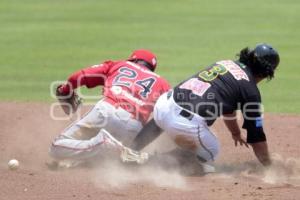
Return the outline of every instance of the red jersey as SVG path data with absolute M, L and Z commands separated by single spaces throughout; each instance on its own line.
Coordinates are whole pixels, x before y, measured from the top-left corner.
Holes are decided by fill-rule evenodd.
M 84 85 L 90 89 L 99 85 L 104 85 L 104 95 L 106 101 L 116 106 L 119 106 L 134 115 L 135 118 L 143 123 L 147 122 L 148 119 L 153 110 L 154 105 L 159 96 L 169 90 L 170 86 L 167 81 L 145 67 L 129 61 L 106 61 L 106 62 L 83 69 L 75 73 L 69 77 L 68 81 L 72 88 L 73 89 Z M 63 90 L 69 93 L 69 89 L 68 87 Z

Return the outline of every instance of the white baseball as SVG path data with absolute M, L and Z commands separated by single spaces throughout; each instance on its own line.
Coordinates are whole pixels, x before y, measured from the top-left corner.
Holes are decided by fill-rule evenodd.
M 10 170 L 15 170 L 19 168 L 19 161 L 15 159 L 13 159 L 8 162 L 8 166 Z

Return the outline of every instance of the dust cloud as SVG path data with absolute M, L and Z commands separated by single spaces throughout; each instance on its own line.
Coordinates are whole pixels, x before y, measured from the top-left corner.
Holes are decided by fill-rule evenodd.
M 188 189 L 185 177 L 182 173 L 180 164 L 176 157 L 178 155 L 170 155 L 164 152 L 168 152 L 174 149 L 174 144 L 163 134 L 155 141 L 147 147 L 144 151 L 157 156 L 151 156 L 151 158 L 147 164 L 139 165 L 133 165 L 121 163 L 120 161 L 108 159 L 102 160 L 100 166 L 99 164 L 97 170 L 94 170 L 92 179 L 96 186 L 101 188 L 110 187 L 115 187 L 120 188 L 125 187 L 132 184 L 139 183 L 143 183 L 152 184 L 159 187 L 175 188 L 178 189 L 187 190 Z
M 168 171 L 160 167 L 150 166 L 127 166 L 119 162 L 115 161 L 106 161 L 96 172 L 95 170 L 92 178 L 96 186 L 102 188 L 109 187 L 120 188 L 137 183 L 145 183 L 152 184 L 159 187 L 166 187 L 170 188 L 183 189 L 183 190 L 187 189 L 186 182 L 185 178 L 178 172 L 180 171 L 172 170 Z
M 228 164 L 221 164 L 217 165 L 217 169 L 218 173 L 217 177 L 230 179 L 231 178 L 243 177 L 247 178 L 256 179 L 268 184 L 285 185 L 300 186 L 300 159 L 290 157 L 288 158 L 284 158 L 279 154 L 272 154 L 272 165 L 267 168 L 264 167 L 256 161 L 243 162 L 239 162 Z
M 272 155 L 273 165 L 267 169 L 264 170 L 264 176 L 262 180 L 267 183 L 272 184 L 289 184 L 295 186 L 300 186 L 300 160 L 295 158 L 283 158 L 281 155 L 277 154 Z

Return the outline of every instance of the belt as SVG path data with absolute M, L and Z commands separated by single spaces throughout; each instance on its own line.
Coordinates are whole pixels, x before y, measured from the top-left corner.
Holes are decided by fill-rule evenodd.
M 189 111 L 188 111 L 184 109 L 182 109 L 179 113 L 179 115 L 189 120 L 192 120 L 194 116 L 194 114 Z M 173 91 L 171 90 L 169 91 L 168 91 L 167 95 L 167 99 L 171 99 L 169 98 L 173 96 Z
M 179 115 L 180 115 L 185 118 L 189 120 L 192 120 L 194 116 L 194 114 L 183 109 L 184 110 L 180 111 Z

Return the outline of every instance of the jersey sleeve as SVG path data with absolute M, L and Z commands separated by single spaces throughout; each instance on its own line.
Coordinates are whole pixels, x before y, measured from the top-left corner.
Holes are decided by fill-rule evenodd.
M 103 63 L 98 65 L 94 65 L 80 70 L 72 74 L 68 79 L 68 84 L 63 88 L 63 92 L 65 93 L 69 93 L 70 91 L 75 89 L 81 86 L 85 86 L 89 88 L 91 88 L 95 87 L 99 85 L 103 85 L 105 81 L 111 67 L 113 66 L 114 62 L 112 61 L 106 61 Z
M 242 110 L 244 121 L 243 128 L 247 130 L 247 143 L 254 143 L 266 141 L 266 137 L 263 128 L 263 121 L 261 111 L 261 101 L 260 96 L 256 95 L 254 96 L 247 97 L 247 101 L 244 104 Z

